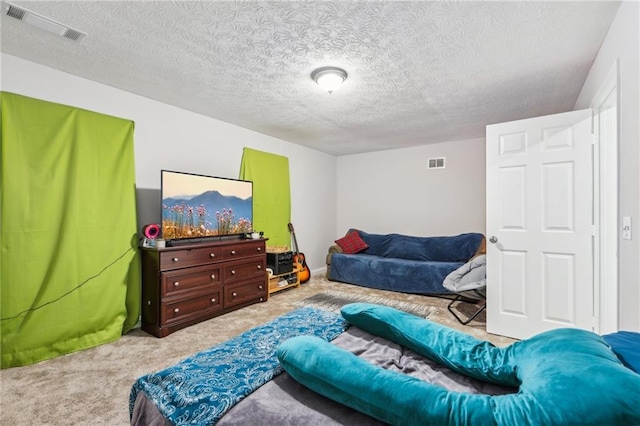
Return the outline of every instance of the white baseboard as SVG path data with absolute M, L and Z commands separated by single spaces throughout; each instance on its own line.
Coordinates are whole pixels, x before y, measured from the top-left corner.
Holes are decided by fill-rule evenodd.
M 310 271 L 311 275 L 322 275 L 326 274 L 326 270 L 327 270 L 326 266 L 324 267 L 315 269 Z

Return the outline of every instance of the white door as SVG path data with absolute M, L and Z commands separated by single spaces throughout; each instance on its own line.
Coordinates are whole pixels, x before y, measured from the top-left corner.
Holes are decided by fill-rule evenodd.
M 565 113 L 487 126 L 487 302 L 487 332 L 522 339 L 546 330 L 563 327 L 577 327 L 591 330 L 593 313 L 593 206 L 591 109 Z

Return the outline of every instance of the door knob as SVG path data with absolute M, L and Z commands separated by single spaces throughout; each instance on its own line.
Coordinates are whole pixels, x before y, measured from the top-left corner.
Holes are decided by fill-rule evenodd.
M 490 237 L 489 241 L 491 242 L 489 243 L 494 243 L 494 244 L 498 242 L 498 240 L 495 236 L 491 236 L 493 237 Z

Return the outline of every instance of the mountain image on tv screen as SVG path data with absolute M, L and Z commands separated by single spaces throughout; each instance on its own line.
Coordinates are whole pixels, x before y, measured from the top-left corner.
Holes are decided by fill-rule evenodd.
M 246 233 L 253 231 L 252 218 L 252 182 L 221 178 L 162 171 L 162 235 L 165 240 L 176 239 L 195 238 Z

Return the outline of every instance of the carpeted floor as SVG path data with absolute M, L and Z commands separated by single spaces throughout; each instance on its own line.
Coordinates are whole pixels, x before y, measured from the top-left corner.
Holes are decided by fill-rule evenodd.
M 139 376 L 168 367 L 186 357 L 216 344 L 305 304 L 304 299 L 312 302 L 321 298 L 317 293 L 334 294 L 347 301 L 352 297 L 358 300 L 384 300 L 390 305 L 406 310 L 424 308 L 425 316 L 432 320 L 458 329 L 501 346 L 511 343 L 512 339 L 486 334 L 483 314 L 467 326 L 460 325 L 446 309 L 449 300 L 438 298 L 389 292 L 329 281 L 323 276 L 316 276 L 298 289 L 291 289 L 272 295 L 268 302 L 254 305 L 210 320 L 179 331 L 160 340 L 138 329 L 134 330 L 115 342 L 29 366 L 0 370 L 0 425 L 128 425 L 128 399 L 131 386 Z M 461 309 L 472 312 L 475 307 L 462 305 Z

